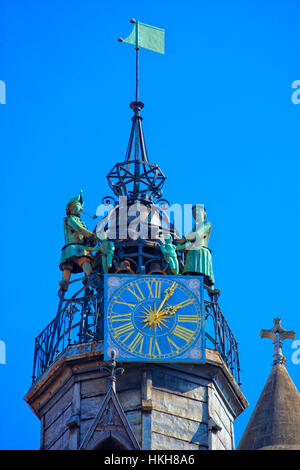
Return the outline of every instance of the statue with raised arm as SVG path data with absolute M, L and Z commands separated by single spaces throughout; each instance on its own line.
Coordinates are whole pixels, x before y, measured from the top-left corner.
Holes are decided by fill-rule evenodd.
M 84 223 L 81 219 L 81 215 L 83 208 L 83 201 L 82 192 L 81 190 L 80 195 L 70 200 L 66 207 L 66 216 L 64 219 L 64 231 L 65 245 L 62 249 L 60 264 L 60 268 L 63 272 L 62 275 L 62 279 L 59 284 L 61 288 L 58 295 L 61 295 L 61 291 L 67 291 L 71 273 L 77 273 L 84 272 L 88 277 L 92 272 L 92 264 L 93 258 L 88 248 L 91 246 L 95 246 L 98 240 L 96 234 L 89 231 Z
M 185 250 L 185 261 L 183 273 L 192 275 L 197 274 L 202 274 L 204 277 L 204 282 L 208 287 L 212 287 L 215 282 L 213 272 L 211 251 L 208 247 L 208 243 L 211 231 L 212 223 L 206 220 L 207 215 L 204 206 L 200 205 L 196 205 L 191 208 L 195 221 L 195 225 L 190 233 L 176 242 L 180 245 L 176 248 L 180 250 Z
M 164 259 L 167 263 L 170 270 L 172 274 L 179 274 L 179 266 L 177 257 L 176 246 L 171 242 L 173 241 L 171 235 L 169 237 L 165 237 L 165 244 L 160 245 L 160 248 L 163 255 Z

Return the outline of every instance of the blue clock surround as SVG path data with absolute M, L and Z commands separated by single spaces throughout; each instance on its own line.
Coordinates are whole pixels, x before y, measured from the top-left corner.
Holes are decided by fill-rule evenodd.
M 203 287 L 203 276 L 148 275 L 104 274 L 104 360 L 111 360 L 111 350 L 115 350 L 115 356 L 118 361 L 169 362 L 205 362 L 205 333 Z

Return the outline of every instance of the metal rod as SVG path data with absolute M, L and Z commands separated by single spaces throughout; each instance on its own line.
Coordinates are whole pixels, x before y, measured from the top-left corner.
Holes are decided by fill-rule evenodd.
M 136 22 L 136 102 L 138 102 L 139 89 L 139 47 L 138 28 L 138 22 Z
M 139 153 L 139 128 L 138 124 L 139 120 L 138 115 L 138 108 L 136 104 L 135 115 L 134 117 L 135 121 L 135 175 L 134 188 L 134 192 L 135 194 L 139 194 L 140 190 L 140 174 Z
M 136 102 L 138 102 L 139 94 L 139 47 L 136 47 Z

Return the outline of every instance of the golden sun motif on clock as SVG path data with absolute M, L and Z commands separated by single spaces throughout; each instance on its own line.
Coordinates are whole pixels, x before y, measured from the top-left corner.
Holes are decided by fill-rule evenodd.
M 120 352 L 120 359 L 127 360 L 134 358 L 138 360 L 172 360 L 183 356 L 187 357 L 187 352 L 192 348 L 198 348 L 202 346 L 203 338 L 203 318 L 201 304 L 197 289 L 188 288 L 187 285 L 171 276 L 130 276 L 130 280 L 126 275 L 126 282 L 120 282 L 120 287 L 113 287 L 113 292 L 108 301 L 106 312 L 106 329 L 111 341 L 109 347 L 116 346 Z M 193 286 L 200 286 L 200 281 L 196 279 L 197 283 Z

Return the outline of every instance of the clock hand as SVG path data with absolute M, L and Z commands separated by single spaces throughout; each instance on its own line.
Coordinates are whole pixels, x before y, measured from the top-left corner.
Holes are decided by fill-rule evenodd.
M 193 299 L 188 299 L 184 301 L 177 304 L 178 305 L 170 306 L 171 310 L 172 308 L 175 312 L 176 311 L 188 305 L 195 303 L 195 300 Z
M 144 305 L 143 308 L 146 313 L 146 314 L 151 315 L 156 318 L 158 318 L 160 313 L 162 313 L 161 310 L 164 305 L 169 298 L 174 294 L 176 288 L 176 284 L 177 283 L 173 282 L 170 287 L 165 290 L 165 296 L 160 304 L 158 308 L 156 308 L 156 304 L 154 301 L 154 308 L 153 310 L 149 304 L 148 306 L 148 310 Z M 167 309 L 171 308 L 168 305 Z
M 159 312 L 156 308 L 156 304 L 154 301 L 154 308 L 152 309 L 149 304 L 147 309 L 144 305 L 142 308 L 144 309 L 144 315 L 140 316 L 137 316 L 137 318 L 142 318 L 143 320 L 144 326 L 143 324 L 142 329 L 148 326 L 150 330 L 153 325 L 154 328 L 154 332 L 156 332 L 156 328 L 157 326 L 161 329 L 162 329 L 161 325 L 166 326 L 167 326 L 165 322 L 169 320 L 163 318 L 164 316 L 168 314 L 170 307 L 166 306 L 164 309 Z M 165 297 L 161 303 L 160 308 L 162 307 L 169 296 L 173 293 L 168 291 Z
M 177 312 L 176 311 L 184 307 L 193 303 L 194 303 L 194 299 L 188 299 L 184 301 L 179 303 L 179 304 L 172 306 L 169 305 L 159 312 L 159 318 L 160 318 L 167 315 L 173 315 Z
M 163 306 L 170 297 L 174 294 L 176 288 L 176 284 L 174 281 L 171 286 L 165 290 L 165 296 L 161 303 L 156 311 L 157 315 L 160 312 Z
M 148 303 L 148 308 L 145 306 L 142 307 L 144 315 L 142 316 L 138 316 L 138 318 L 143 318 L 143 325 L 142 329 L 148 326 L 150 330 L 153 325 L 155 333 L 157 325 L 161 329 L 162 329 L 161 325 L 166 326 L 165 322 L 169 320 L 162 318 L 168 315 L 174 314 L 176 312 L 176 308 L 170 307 L 172 306 L 167 306 L 163 309 L 164 306 L 167 301 L 174 293 L 177 286 L 176 282 L 172 282 L 171 286 L 165 290 L 164 294 L 165 294 L 163 299 L 160 304 L 158 308 L 156 308 L 156 302 L 154 302 L 153 309 Z
M 176 312 L 180 307 L 174 306 L 167 306 L 161 311 L 160 312 L 160 317 L 168 315 L 174 315 Z

